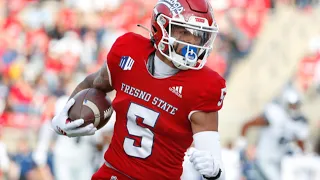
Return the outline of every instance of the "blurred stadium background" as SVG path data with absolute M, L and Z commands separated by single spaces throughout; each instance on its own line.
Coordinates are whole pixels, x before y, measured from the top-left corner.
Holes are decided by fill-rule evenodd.
M 0 141 L 5 144 L 9 153 L 11 160 L 17 166 L 28 166 L 23 175 L 27 177 L 33 166 L 16 157 L 31 158 L 25 154 L 32 153 L 36 144 L 39 128 L 45 120 L 52 118 L 54 111 L 54 104 L 58 97 L 70 93 L 81 80 L 89 73 L 99 68 L 116 38 L 126 32 L 131 31 L 147 36 L 147 31 L 135 25 L 140 24 L 149 27 L 151 13 L 156 0 L 0 0 Z M 241 126 L 245 122 L 252 117 L 262 112 L 264 105 L 278 96 L 283 88 L 289 84 L 297 88 L 303 97 L 303 110 L 309 121 L 311 133 L 309 139 L 307 152 L 312 152 L 320 134 L 320 7 L 319 0 L 210 0 L 215 10 L 215 16 L 221 32 L 215 42 L 215 48 L 207 64 L 227 79 L 228 92 L 220 118 L 220 130 L 224 146 L 229 147 L 239 135 Z M 252 146 L 248 153 L 254 157 L 257 130 L 250 131 L 249 141 Z M 16 173 L 15 177 L 19 177 L 19 169 L 12 173 Z M 42 179 L 35 176 L 28 179 Z

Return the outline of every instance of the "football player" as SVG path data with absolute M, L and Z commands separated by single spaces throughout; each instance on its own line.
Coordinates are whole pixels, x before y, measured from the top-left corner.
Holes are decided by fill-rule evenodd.
M 151 25 L 150 39 L 144 37 L 134 33 L 128 33 L 118 38 L 111 49 L 104 64 L 99 71 L 88 76 L 78 85 L 61 113 L 53 118 L 52 123 L 53 127 L 57 133 L 66 135 L 70 137 L 92 135 L 97 130 L 92 124 L 79 128 L 84 121 L 80 119 L 66 124 L 68 117 L 67 112 L 74 102 L 73 96 L 80 91 L 87 88 L 95 88 L 107 92 L 116 90 L 116 97 L 111 104 L 116 112 L 116 119 L 112 141 L 104 156 L 105 164 L 93 175 L 92 180 L 113 179 L 160 179 L 179 180 L 182 173 L 182 163 L 185 152 L 194 141 L 194 150 L 189 155 L 190 161 L 196 170 L 206 179 L 218 179 L 222 177 L 223 167 L 221 160 L 221 152 L 220 137 L 218 131 L 218 112 L 222 107 L 226 91 L 225 80 L 215 72 L 204 65 L 213 47 L 213 43 L 218 32 L 218 27 L 214 19 L 212 7 L 207 0 L 159 0 L 153 10 Z M 58 129 L 64 130 L 62 134 Z
M 247 133 L 248 129 L 255 126 L 263 127 L 258 140 L 257 153 L 257 165 L 263 176 L 267 179 L 277 180 L 281 178 L 281 161 L 284 156 L 288 154 L 296 151 L 291 148 L 292 143 L 296 142 L 300 149 L 304 151 L 304 142 L 307 138 L 309 133 L 307 120 L 300 111 L 301 101 L 299 94 L 293 88 L 286 88 L 282 94 L 279 100 L 271 103 L 267 105 L 264 111 L 264 114 L 255 118 L 250 121 L 246 122 L 242 128 L 242 136 L 244 137 Z M 237 143 L 240 144 L 247 144 L 245 143 Z

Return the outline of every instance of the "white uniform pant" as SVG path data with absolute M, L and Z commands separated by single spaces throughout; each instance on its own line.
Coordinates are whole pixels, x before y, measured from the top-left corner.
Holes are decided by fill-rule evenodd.
M 276 161 L 267 159 L 258 159 L 257 162 L 258 167 L 264 177 L 268 180 L 281 180 L 281 163 L 280 161 Z

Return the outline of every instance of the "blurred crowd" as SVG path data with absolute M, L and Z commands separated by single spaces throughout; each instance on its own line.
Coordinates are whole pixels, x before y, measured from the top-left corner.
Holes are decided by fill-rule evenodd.
M 307 93 L 315 90 L 319 95 L 320 93 L 320 33 L 319 31 L 318 36 L 314 36 L 309 42 L 309 46 L 308 50 L 305 54 L 305 55 L 301 60 L 299 64 L 297 75 L 297 79 L 302 90 Z
M 98 0 L 94 1 L 84 0 L 77 1 L 73 0 L 55 1 L 25 0 L 0 0 L 0 7 L 0 74 L 0 92 L 0 124 L 22 127 L 29 126 L 36 127 L 44 119 L 52 115 L 52 105 L 57 97 L 70 92 L 75 85 L 87 74 L 97 70 L 104 60 L 115 39 L 126 32 L 132 31 L 148 37 L 148 32 L 135 25 L 142 24 L 149 29 L 152 10 L 156 0 L 145 1 L 139 0 Z M 220 33 L 215 42 L 215 49 L 208 61 L 208 65 L 222 75 L 227 78 L 231 71 L 233 65 L 248 54 L 253 46 L 266 17 L 274 6 L 275 2 L 268 0 L 227 1 L 217 0 L 211 0 L 215 11 L 215 16 L 220 28 Z M 28 123 L 24 124 L 26 118 Z
M 0 0 L 0 126 L 21 129 L 30 129 L 37 131 L 44 120 L 49 119 L 53 116 L 53 107 L 57 98 L 70 93 L 78 83 L 88 74 L 98 69 L 104 61 L 108 52 L 116 38 L 128 31 L 132 31 L 148 37 L 148 32 L 136 26 L 138 23 L 150 29 L 150 17 L 156 0 Z M 272 14 L 277 3 L 281 2 L 295 5 L 303 10 L 307 10 L 314 5 L 319 5 L 317 0 L 230 0 L 211 0 L 215 13 L 215 17 L 220 29 L 220 33 L 215 42 L 215 47 L 207 65 L 226 78 L 230 75 L 233 66 L 250 53 L 266 17 Z M 301 70 L 303 78 L 311 76 L 316 78 L 320 88 L 320 54 L 313 52 L 311 59 L 317 58 L 318 65 L 313 72 L 318 72 L 310 75 L 308 70 Z M 27 148 L 25 141 L 21 141 L 21 153 L 27 160 L 15 155 L 11 159 L 19 163 L 28 161 L 29 154 L 32 150 Z M 310 62 L 309 56 L 301 63 Z
M 150 18 L 155 1 L 129 0 L 97 0 L 93 1 L 87 0 L 42 1 L 38 0 L 0 0 L 0 7 L 0 54 L 0 88 L 1 92 L 0 109 L 0 124 L 22 128 L 32 127 L 36 128 L 40 125 L 42 120 L 52 116 L 52 105 L 57 97 L 69 93 L 82 78 L 87 74 L 97 70 L 104 60 L 115 39 L 126 32 L 131 31 L 147 36 L 149 32 L 135 25 L 141 24 L 150 29 Z M 247 55 L 252 47 L 271 5 L 270 0 L 242 1 L 225 1 L 213 0 L 216 20 L 220 27 L 220 33 L 215 43 L 215 48 L 207 64 L 223 76 L 228 77 L 233 64 Z

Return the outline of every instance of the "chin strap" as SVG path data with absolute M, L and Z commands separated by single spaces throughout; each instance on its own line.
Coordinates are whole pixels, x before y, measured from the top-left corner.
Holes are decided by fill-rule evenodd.
M 147 65 L 148 71 L 153 75 L 154 75 L 155 67 L 154 62 L 155 52 L 153 53 L 151 53 L 148 58 Z

